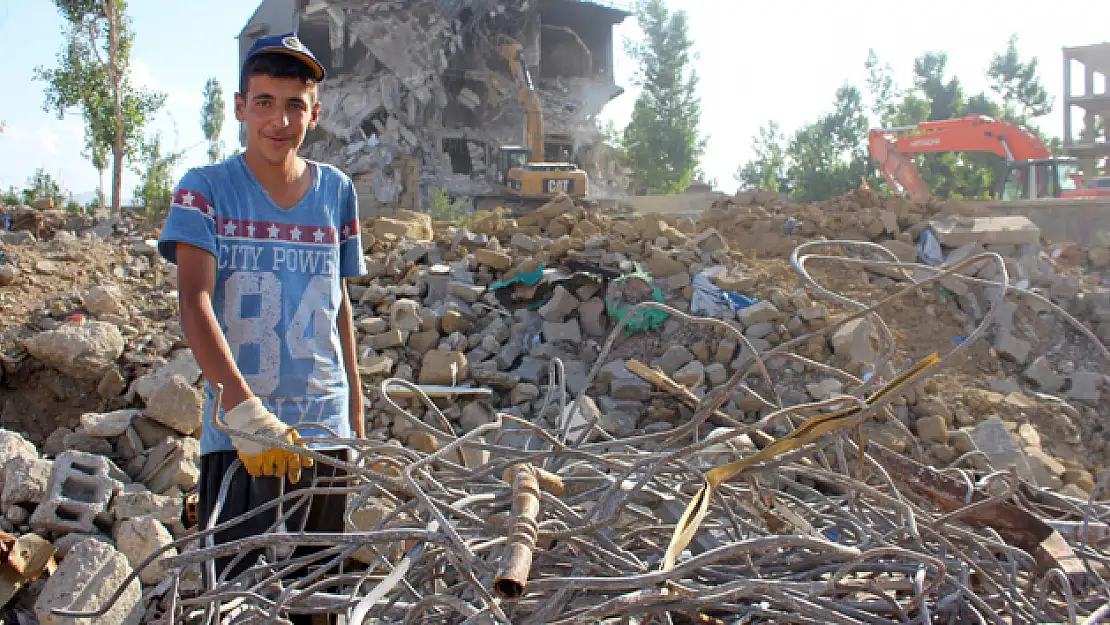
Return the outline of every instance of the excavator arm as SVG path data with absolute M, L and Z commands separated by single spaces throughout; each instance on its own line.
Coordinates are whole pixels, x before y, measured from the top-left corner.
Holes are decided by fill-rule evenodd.
M 918 153 L 930 153 L 956 151 L 993 153 L 1010 162 L 1052 158 L 1051 152 L 1037 136 L 1021 126 L 986 116 L 974 115 L 955 119 L 926 122 L 911 126 L 870 130 L 869 147 L 871 158 L 878 163 L 881 173 L 893 189 L 902 191 L 915 200 L 926 200 L 929 196 L 928 189 L 911 155 Z
M 526 112 L 526 144 L 530 151 L 530 161 L 535 162 L 541 162 L 545 161 L 544 138 L 544 126 L 542 108 L 539 97 L 535 90 L 523 53 L 523 46 L 516 42 L 509 42 L 498 45 L 498 50 L 501 56 L 508 61 L 513 76 L 517 84 L 518 92 L 518 97 Z

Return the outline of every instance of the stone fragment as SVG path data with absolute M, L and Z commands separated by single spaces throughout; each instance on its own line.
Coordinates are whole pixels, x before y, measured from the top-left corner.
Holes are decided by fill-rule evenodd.
M 393 331 L 410 332 L 419 330 L 421 321 L 420 314 L 420 306 L 418 302 L 410 299 L 398 299 L 391 304 L 389 317 L 390 327 Z
M 422 359 L 418 380 L 418 384 L 439 385 L 456 385 L 469 378 L 468 360 L 462 352 L 456 351 L 446 351 L 437 349 L 427 352 Z
M 106 315 L 123 315 L 125 311 L 122 301 L 122 294 L 119 288 L 113 285 L 95 286 L 89 289 L 84 296 L 85 308 L 92 314 L 97 316 Z
M 182 375 L 174 374 L 160 387 L 151 394 L 146 403 L 146 415 L 151 418 L 184 435 L 190 435 L 200 427 L 202 421 L 204 404 L 204 395 Z
M 761 301 L 741 309 L 737 314 L 738 318 L 745 327 L 747 327 L 758 323 L 771 322 L 778 320 L 781 314 L 779 310 L 771 302 Z
M 997 417 L 992 417 L 981 422 L 972 429 L 971 437 L 976 447 L 987 455 L 995 470 L 1004 470 L 1010 466 L 1017 466 L 1018 474 L 1027 479 L 1032 479 L 1032 471 L 1026 456 L 1018 446 L 1006 425 Z
M 474 251 L 478 263 L 484 265 L 488 266 L 497 271 L 505 271 L 512 267 L 513 261 L 512 257 L 508 253 L 481 248 Z
M 705 367 L 705 374 L 710 384 L 715 385 L 723 384 L 728 379 L 728 373 L 725 365 L 715 362 L 706 366 Z
M 128 485 L 123 492 L 117 494 L 111 499 L 110 510 L 117 520 L 130 519 L 140 517 L 151 517 L 164 524 L 170 525 L 181 520 L 183 504 L 183 499 L 178 496 L 154 494 L 137 485 Z
M 551 297 L 539 310 L 539 314 L 547 321 L 558 323 L 564 322 L 566 318 L 578 308 L 579 302 L 576 297 L 560 285 L 555 287 Z
M 573 343 L 581 343 L 582 339 L 581 333 L 577 318 L 575 318 L 563 323 L 558 323 L 550 321 L 543 322 L 542 329 L 544 337 L 547 342 L 565 341 Z
M 20 457 L 16 457 L 6 462 L 4 468 L 4 479 L 2 496 L 0 496 L 0 505 L 6 511 L 12 506 L 19 504 L 39 504 L 46 500 L 49 493 L 49 482 L 53 467 L 53 461 L 43 459 Z
M 850 361 L 856 363 L 869 364 L 874 362 L 876 358 L 877 342 L 871 322 L 866 318 L 858 318 L 841 325 L 833 334 L 830 342 L 836 354 L 847 357 Z
M 693 360 L 685 365 L 672 376 L 674 381 L 688 388 L 693 389 L 703 385 L 705 380 L 705 366 L 697 360 Z
M 100 625 L 138 625 L 144 613 L 140 579 L 134 579 L 124 588 L 123 583 L 134 571 L 125 556 L 107 543 L 93 537 L 76 543 L 69 549 L 55 572 L 48 577 L 35 604 L 35 612 L 41 625 L 71 625 L 84 622 Z M 77 620 L 53 614 L 54 608 L 78 611 L 91 611 L 101 609 L 122 587 L 123 589 L 107 612 L 93 620 Z
M 1052 393 L 1058 391 L 1063 388 L 1065 382 L 1065 378 L 1054 371 L 1051 365 L 1046 357 L 1042 355 L 1037 357 L 1021 374 L 1026 379 L 1037 384 L 1038 389 L 1044 392 Z
M 149 516 L 141 516 L 120 521 L 114 527 L 113 536 L 117 547 L 126 557 L 132 568 L 136 569 L 152 554 L 171 543 L 173 539 L 169 531 L 157 520 Z M 170 547 L 139 571 L 139 580 L 145 585 L 154 586 L 161 582 L 169 572 L 163 567 L 166 559 L 177 555 L 176 548 Z
M 80 416 L 82 430 L 90 436 L 109 438 L 120 436 L 129 428 L 133 418 L 142 412 L 132 409 L 123 409 L 107 413 L 85 413 Z
M 85 321 L 81 323 L 66 323 L 56 329 L 44 331 L 23 340 L 23 346 L 32 356 L 64 374 L 81 379 L 99 380 L 105 372 L 124 351 L 124 339 L 117 326 L 99 321 Z
M 672 376 L 680 369 L 688 363 L 695 359 L 694 355 L 686 346 L 675 344 L 671 344 L 666 350 L 663 355 L 651 362 L 651 365 L 660 369 L 665 373 Z
M 606 335 L 607 331 L 604 300 L 595 297 L 587 300 L 581 303 L 578 308 L 578 313 L 582 331 L 588 336 L 595 337 L 601 337 Z
M 947 423 L 942 415 L 933 415 L 919 418 L 916 423 L 917 433 L 920 438 L 925 441 L 945 444 L 948 440 L 948 434 Z
M 994 344 L 995 348 L 1001 357 L 1020 365 L 1026 363 L 1031 352 L 1031 346 L 1029 342 L 1015 337 L 1011 331 L 1000 329 L 996 336 Z

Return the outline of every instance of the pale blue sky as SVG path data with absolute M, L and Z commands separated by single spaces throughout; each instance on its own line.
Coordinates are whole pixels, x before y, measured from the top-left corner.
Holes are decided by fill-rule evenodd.
M 1004 47 L 1011 33 L 1018 32 L 1020 53 L 1040 58 L 1042 77 L 1059 107 L 1039 123 L 1050 133 L 1062 133 L 1063 65 L 1061 47 L 1109 41 L 1107 0 L 1075 0 L 1054 6 L 1044 0 L 935 0 L 926 4 L 878 0 L 780 0 L 774 3 L 739 0 L 671 0 L 671 6 L 689 11 L 703 106 L 702 132 L 710 138 L 703 168 L 725 190 L 735 189 L 732 173 L 751 156 L 750 139 L 761 124 L 774 117 L 788 132 L 830 108 L 835 90 L 847 79 L 863 87 L 864 63 L 869 46 L 894 66 L 903 87 L 911 81 L 913 58 L 929 49 L 949 52 L 949 72 L 960 77 L 969 92 L 987 88 L 984 75 L 991 53 Z M 198 117 L 206 78 L 216 76 L 224 86 L 229 104 L 237 78 L 237 34 L 258 4 L 253 0 L 131 0 L 130 12 L 138 35 L 133 55 L 136 80 L 168 93 L 168 103 L 153 129 L 161 130 L 168 145 L 189 149 L 184 166 L 202 163 L 205 157 Z M 52 66 L 61 44 L 60 19 L 49 0 L 0 0 L 0 37 L 8 51 L 0 72 L 5 94 L 0 100 L 0 121 L 7 121 L 7 130 L 0 134 L 0 188 L 21 184 L 41 165 L 77 194 L 96 187 L 96 172 L 80 154 L 83 132 L 79 116 L 60 121 L 42 111 L 42 85 L 31 78 L 35 65 Z M 622 125 L 626 122 L 636 93 L 632 88 L 602 113 Z M 618 77 L 625 85 L 634 67 L 621 53 L 617 61 Z M 637 35 L 636 23 L 631 18 L 617 30 L 618 38 Z M 237 131 L 229 108 L 224 139 L 233 144 Z M 130 197 L 136 177 L 129 172 L 125 180 L 125 194 Z

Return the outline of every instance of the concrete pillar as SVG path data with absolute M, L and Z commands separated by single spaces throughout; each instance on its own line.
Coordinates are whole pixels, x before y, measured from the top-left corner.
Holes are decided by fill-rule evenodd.
M 1085 87 L 1084 96 L 1089 96 L 1094 95 L 1094 68 L 1087 64 L 1084 65 L 1085 73 Z
M 1065 146 L 1071 145 L 1072 141 L 1071 96 L 1071 89 L 1072 85 L 1071 80 L 1071 56 L 1065 52 L 1064 57 L 1064 100 L 1063 141 Z

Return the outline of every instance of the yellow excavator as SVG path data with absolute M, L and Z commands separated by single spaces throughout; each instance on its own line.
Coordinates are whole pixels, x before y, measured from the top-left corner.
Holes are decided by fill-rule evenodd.
M 562 193 L 577 199 L 584 198 L 588 190 L 588 175 L 572 162 L 547 162 L 545 158 L 544 129 L 542 106 L 526 64 L 521 43 L 510 40 L 498 44 L 498 52 L 508 62 L 518 90 L 518 97 L 526 113 L 526 146 L 500 146 L 497 155 L 494 181 L 502 195 L 498 198 L 486 198 L 484 203 L 497 202 L 516 213 L 533 209 Z

